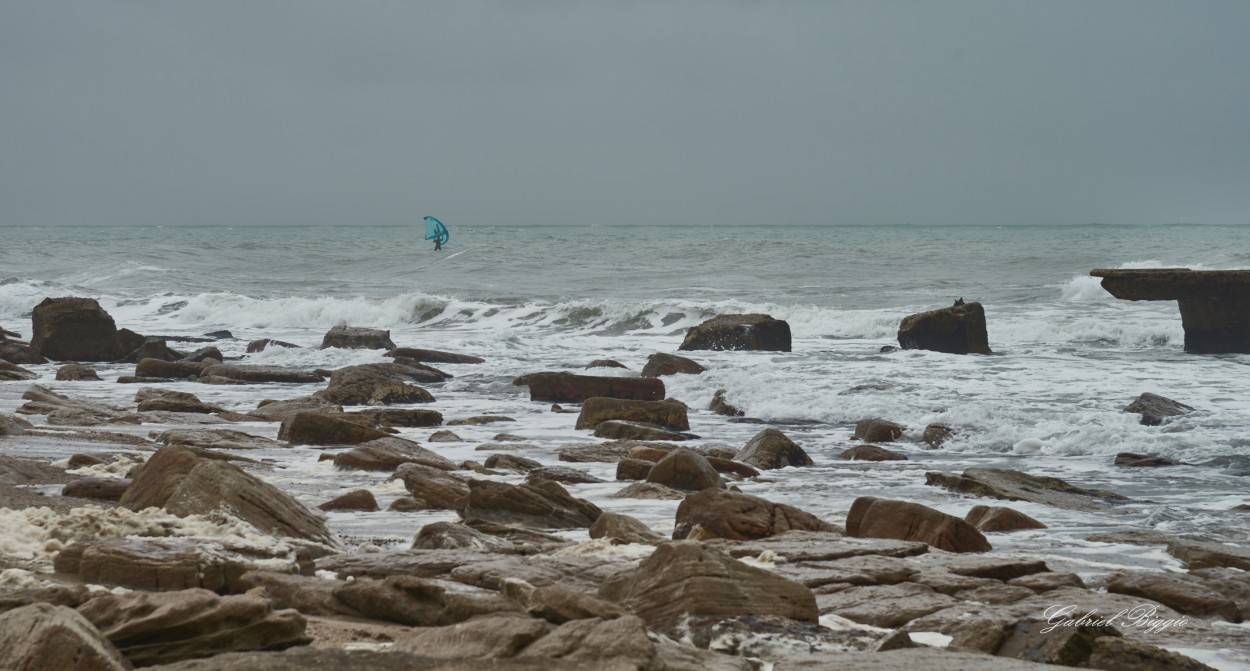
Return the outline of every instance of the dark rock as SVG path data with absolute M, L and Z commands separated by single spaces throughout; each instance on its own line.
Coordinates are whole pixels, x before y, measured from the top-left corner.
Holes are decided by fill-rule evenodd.
M 614 539 L 628 543 L 655 544 L 666 540 L 641 521 L 624 514 L 609 512 L 603 512 L 588 531 L 591 539 L 604 538 Z
M 528 614 L 555 624 L 561 624 L 572 621 L 594 618 L 609 620 L 624 616 L 624 611 L 618 606 L 592 595 L 558 584 L 554 584 L 535 588 L 510 589 L 512 585 L 505 585 L 508 595 L 522 604 Z M 509 592 L 521 592 L 515 595 Z
M 954 354 L 991 354 L 988 344 L 984 309 L 980 303 L 974 302 L 911 315 L 901 321 L 898 333 L 899 344 L 904 349 L 922 349 Z
M 264 400 L 260 402 L 255 410 L 249 411 L 250 415 L 271 421 L 283 421 L 296 414 L 302 412 L 325 414 L 342 412 L 342 406 L 331 402 L 317 396 L 306 396 L 282 401 Z
M 998 532 L 1007 532 L 1028 529 L 1043 529 L 1048 527 L 1029 516 L 1007 507 L 995 507 L 980 505 L 974 507 L 965 515 L 965 520 L 983 533 Z
M 165 340 L 146 340 L 140 346 L 127 354 L 121 361 L 132 363 L 147 359 L 156 359 L 164 361 L 177 361 L 186 358 L 185 354 L 169 347 Z
M 1058 478 L 1031 475 L 1010 469 L 978 468 L 968 468 L 961 475 L 938 472 L 926 472 L 926 484 L 940 486 L 954 492 L 1010 500 L 1030 501 L 1072 510 L 1094 510 L 1105 509 L 1106 505 L 1126 502 L 1127 498 L 1113 492 L 1077 487 Z
M 438 426 L 443 423 L 443 415 L 437 411 L 426 409 L 398 408 L 367 408 L 356 412 L 372 418 L 376 423 L 382 426 L 417 427 L 427 427 Z
M 506 539 L 484 533 L 463 524 L 448 522 L 436 522 L 422 526 L 414 538 L 412 548 L 428 550 L 449 549 L 447 550 L 463 549 L 491 551 L 514 547 L 513 543 Z
M 140 412 L 179 412 L 207 414 L 225 412 L 221 407 L 205 403 L 193 394 L 150 387 L 143 387 L 135 394 L 135 401 Z
M 93 298 L 45 298 L 32 312 L 32 326 L 31 348 L 41 356 L 60 361 L 114 361 L 125 355 L 114 320 Z
M 1189 570 L 1224 567 L 1250 571 L 1250 548 L 1236 545 L 1188 540 L 1176 540 L 1168 543 L 1167 552 L 1182 561 Z
M 480 520 L 539 528 L 589 528 L 603 511 L 587 501 L 573 497 L 557 483 L 549 481 L 528 482 L 518 486 L 486 480 L 474 480 L 469 482 L 469 492 L 458 512 L 465 521 Z
M 981 532 L 966 521 L 916 503 L 870 497 L 859 497 L 852 505 L 847 517 L 846 528 L 847 534 L 854 537 L 886 538 L 924 542 L 934 547 L 952 552 L 986 552 L 992 548 Z
M 29 343 L 19 341 L 7 340 L 0 338 L 0 361 L 17 365 L 36 365 L 49 363 L 48 359 L 38 354 Z
M 61 492 L 62 496 L 85 498 L 113 501 L 119 501 L 126 490 L 130 485 L 132 481 L 114 478 L 80 478 L 65 485 Z
M 559 466 L 544 466 L 532 470 L 527 473 L 527 481 L 536 479 L 549 480 L 565 484 L 582 484 L 603 483 L 603 480 L 579 469 Z
M 933 423 L 926 426 L 922 434 L 922 441 L 929 445 L 933 449 L 938 449 L 953 435 L 954 431 L 950 426 L 939 423 Z
M 549 633 L 552 626 L 543 620 L 516 614 L 484 615 L 465 622 L 444 627 L 424 629 L 396 641 L 392 649 L 401 652 L 408 652 L 438 659 L 493 660 L 512 658 L 516 656 L 526 647 Z
M 707 489 L 686 496 L 677 508 L 673 540 L 686 539 L 696 527 L 701 528 L 702 538 L 720 538 L 737 541 L 754 540 L 778 535 L 792 530 L 813 531 L 833 531 L 838 528 L 809 513 L 789 505 L 775 503 L 759 497 L 714 489 Z
M 462 442 L 463 440 L 459 435 L 449 430 L 440 430 L 431 434 L 427 440 L 429 442 Z
M 72 363 L 63 365 L 57 370 L 56 377 L 57 381 L 100 381 L 101 379 L 95 369 L 89 367 L 81 364 Z M 32 379 L 37 376 L 23 378 L 16 379 Z M 3 364 L 0 364 L 0 370 L 3 370 Z
M 439 509 L 454 510 L 463 506 L 470 490 L 469 481 L 463 477 L 439 468 L 417 463 L 400 465 L 395 472 L 395 477 L 401 480 L 407 489 L 424 509 Z
M 885 442 L 892 442 L 902 437 L 905 427 L 896 423 L 881 419 L 874 418 L 857 421 L 853 437 L 870 443 Z
M 382 471 L 393 471 L 402 464 L 413 463 L 420 464 L 446 471 L 456 470 L 455 464 L 443 456 L 422 447 L 416 442 L 396 437 L 384 437 L 365 442 L 346 452 L 334 456 L 334 464 L 337 468 Z
M 678 449 L 671 452 L 649 469 L 646 478 L 647 482 L 659 484 L 680 490 L 697 492 L 709 488 L 717 488 L 721 486 L 721 479 L 719 474 L 704 457 L 696 452 L 686 449 Z
M 628 369 L 628 367 L 615 360 L 609 359 L 598 359 L 592 361 L 585 366 L 586 369 L 601 367 L 606 368 L 613 368 Z
M 1167 418 L 1185 415 L 1192 412 L 1195 408 L 1170 399 L 1147 392 L 1142 394 L 1123 410 L 1126 412 L 1141 414 L 1140 424 L 1150 426 L 1161 425 Z
M 230 429 L 173 429 L 162 432 L 150 434 L 154 441 L 166 445 L 176 445 L 213 450 L 279 449 L 290 446 L 286 443 Z
M 157 451 L 135 474 L 133 483 L 118 504 L 136 511 L 155 506 L 179 516 L 203 514 L 216 509 L 224 509 L 262 531 L 280 538 L 289 536 L 336 547 L 337 542 L 322 520 L 285 492 L 225 462 L 199 459 L 190 450 L 180 447 L 164 447 Z
M 1102 278 L 1102 287 L 1117 298 L 1129 300 L 1178 300 L 1185 336 L 1185 351 L 1193 353 L 1250 353 L 1250 270 L 1227 270 L 1195 271 L 1184 268 L 1161 269 L 1095 269 L 1089 274 Z
M 648 356 L 648 361 L 640 375 L 645 378 L 654 378 L 678 374 L 698 374 L 706 371 L 706 368 L 691 359 L 666 353 L 656 353 Z
M 867 444 L 861 444 L 846 450 L 841 453 L 840 458 L 848 460 L 877 461 L 886 461 L 909 460 L 905 455 L 875 445 Z
M 636 482 L 625 487 L 607 498 L 621 499 L 668 500 L 682 500 L 686 496 L 681 492 L 658 484 L 642 482 Z
M 447 426 L 475 426 L 494 423 L 507 422 L 512 422 L 517 421 L 513 418 L 499 415 L 481 415 L 455 419 L 447 422 Z
M 682 541 L 662 544 L 635 569 L 623 571 L 604 581 L 599 591 L 600 598 L 623 606 L 642 618 L 648 627 L 677 638 L 688 632 L 698 636 L 699 630 L 727 617 L 747 615 L 776 616 L 807 622 L 816 622 L 819 614 L 811 589 L 765 570 L 749 566 L 720 551 L 709 548 L 695 542 Z
M 219 596 L 205 589 L 160 593 L 102 594 L 80 606 L 78 611 L 118 648 L 134 665 L 147 666 L 241 650 L 279 650 L 308 643 L 311 639 L 305 635 L 306 620 L 294 610 L 273 611 L 270 600 L 251 595 Z
M 325 445 L 352 445 L 389 437 L 385 432 L 331 416 L 316 413 L 300 412 L 283 420 L 278 435 L 279 440 L 284 440 L 296 444 Z
M 383 356 L 409 359 L 423 363 L 456 364 L 480 364 L 486 361 L 476 356 L 424 349 L 410 348 L 395 348 L 385 353 Z
M 0 436 L 11 436 L 24 435 L 34 428 L 31 423 L 15 415 L 7 413 L 0 412 Z
M 224 361 L 224 357 L 220 350 L 215 345 L 198 349 L 185 357 L 181 360 L 192 362 L 208 362 L 210 361 L 218 363 Z
M 39 375 L 33 372 L 4 360 L 0 360 L 0 381 L 17 381 L 38 379 Z M 76 366 L 76 364 L 69 364 L 63 367 Z M 60 375 L 58 370 L 58 376 Z
M 264 351 L 267 347 L 272 346 L 287 348 L 299 348 L 299 346 L 288 342 L 271 339 L 260 339 L 249 342 L 246 348 L 246 353 L 255 353 Z
M 331 348 L 370 349 L 377 349 L 394 350 L 397 346 L 390 340 L 390 331 L 377 329 L 339 325 L 330 329 L 323 338 L 321 349 Z
M 1089 668 L 1117 671 L 1216 671 L 1216 669 L 1183 655 L 1137 641 L 1131 641 L 1121 637 L 1107 635 L 1095 638 L 1091 645 L 1092 649 L 1086 663 Z
M 547 372 L 531 373 L 524 378 L 530 390 L 530 400 L 560 403 L 581 403 L 590 398 L 603 397 L 644 401 L 659 401 L 665 397 L 665 388 L 663 382 L 657 379 L 643 378 L 585 376 L 568 373 Z
M 754 436 L 735 457 L 736 460 L 760 469 L 777 469 L 789 466 L 809 466 L 815 464 L 803 449 L 778 430 L 773 428 L 767 428 Z
M 149 358 L 139 360 L 136 367 L 134 376 L 138 378 L 152 378 L 189 379 L 199 377 L 210 365 L 205 363 L 172 361 L 167 361 L 160 359 Z
M 0 668 L 22 671 L 125 671 L 133 667 L 100 631 L 74 609 L 43 603 L 35 603 L 0 614 Z
M 650 461 L 628 458 L 624 458 L 617 462 L 615 474 L 615 479 L 619 481 L 623 481 L 646 480 L 650 470 L 654 467 L 655 463 Z
M 1181 465 L 1181 462 L 1155 455 L 1122 452 L 1117 454 L 1114 461 L 1114 465 L 1125 467 L 1157 467 Z
M 315 372 L 290 370 L 276 367 L 225 365 L 208 365 L 199 374 L 200 378 L 222 378 L 233 381 L 247 383 L 319 383 L 324 380 L 321 375 Z M 190 365 L 200 365 L 187 362 L 178 362 Z
M 599 423 L 595 426 L 593 435 L 597 437 L 618 440 L 657 441 L 682 441 L 698 437 L 690 434 L 669 430 L 659 425 L 642 422 L 623 420 L 608 420 Z
M 679 349 L 684 350 L 738 350 L 791 351 L 791 335 L 788 323 L 763 314 L 736 314 L 715 317 L 689 329 Z
M 734 417 L 742 417 L 745 413 L 739 409 L 725 401 L 725 396 L 726 390 L 718 388 L 709 404 L 708 409 L 717 414 Z
M 319 510 L 328 511 L 344 510 L 355 511 L 378 511 L 379 507 L 375 497 L 370 491 L 363 489 L 357 489 L 339 496 L 318 506 Z
M 448 581 L 426 579 L 409 576 L 392 576 L 381 580 L 360 579 L 346 583 L 336 589 L 334 594 L 337 599 L 367 617 L 412 626 L 433 627 L 454 624 L 478 616 L 520 610 L 516 604 L 493 591 Z
M 515 455 L 506 454 L 493 454 L 487 458 L 484 464 L 486 468 L 500 468 L 524 474 L 542 466 L 540 462 Z
M 676 432 L 689 431 L 689 423 L 686 406 L 680 402 L 668 401 L 650 401 L 632 400 L 602 397 L 592 397 L 584 401 L 575 426 L 578 429 L 593 429 L 603 422 L 611 420 L 622 420 L 656 425 Z

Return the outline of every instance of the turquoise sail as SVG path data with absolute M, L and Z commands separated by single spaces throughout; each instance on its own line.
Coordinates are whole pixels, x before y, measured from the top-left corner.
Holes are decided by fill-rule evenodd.
M 445 225 L 437 219 L 431 216 L 425 216 L 426 227 L 425 240 L 438 240 L 439 244 L 443 245 L 447 243 L 449 239 L 449 234 Z

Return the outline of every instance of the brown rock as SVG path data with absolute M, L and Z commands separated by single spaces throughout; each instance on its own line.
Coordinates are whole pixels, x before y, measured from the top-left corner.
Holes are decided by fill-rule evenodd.
M 899 345 L 904 349 L 922 349 L 955 354 L 990 354 L 987 335 L 984 308 L 979 302 L 971 302 L 937 310 L 907 316 L 900 323 L 898 334 Z
M 345 510 L 354 511 L 378 511 L 379 507 L 375 497 L 370 491 L 363 489 L 357 489 L 344 494 L 322 504 L 317 507 L 325 511 Z
M 791 333 L 788 323 L 763 314 L 734 314 L 715 317 L 689 329 L 679 349 L 684 351 L 695 350 L 738 350 L 791 351 Z
M 167 361 L 154 358 L 148 358 L 137 361 L 134 376 L 138 378 L 144 378 L 187 379 L 199 377 L 211 364 L 199 362 Z
M 573 497 L 557 483 L 549 481 L 533 481 L 518 486 L 486 480 L 474 480 L 469 482 L 469 494 L 457 510 L 465 521 L 479 520 L 539 528 L 589 528 L 603 511 L 586 500 Z
M 101 379 L 95 369 L 80 364 L 72 363 L 63 365 L 57 370 L 56 377 L 57 381 L 99 381 Z
M 443 415 L 437 411 L 426 409 L 394 408 L 384 407 L 382 408 L 367 408 L 355 412 L 369 417 L 376 423 L 382 426 L 421 427 L 440 426 L 443 422 Z
M 709 404 L 708 409 L 717 414 L 734 417 L 743 416 L 745 413 L 725 400 L 726 389 L 718 389 Z
M 655 424 L 623 420 L 608 420 L 600 423 L 594 427 L 594 436 L 604 438 L 619 440 L 652 441 L 682 441 L 696 437 L 689 434 L 672 431 Z
M 485 359 L 476 356 L 432 350 L 405 347 L 392 349 L 384 354 L 384 356 L 410 359 L 418 362 L 427 363 L 454 364 L 477 364 L 484 363 Z
M 450 625 L 479 616 L 519 610 L 517 605 L 496 592 L 450 581 L 426 579 L 409 576 L 393 576 L 380 580 L 361 579 L 343 584 L 333 592 L 337 599 L 367 617 L 413 626 L 433 627 Z
M 1122 452 L 1117 454 L 1114 461 L 1114 465 L 1124 467 L 1158 467 L 1180 465 L 1181 462 L 1155 455 L 1142 454 L 1136 453 Z
M 442 430 L 435 432 L 428 437 L 428 442 L 461 442 L 463 439 L 457 434 L 449 430 Z
M 542 466 L 541 462 L 511 454 L 503 453 L 496 453 L 488 457 L 483 465 L 487 468 L 500 468 L 518 473 L 524 474 Z
M 615 360 L 609 359 L 596 359 L 598 360 L 593 360 L 585 366 L 585 369 L 595 368 L 599 367 L 608 368 L 628 369 L 628 367 Z
M 524 378 L 530 389 L 531 400 L 559 403 L 581 403 L 591 398 L 600 397 L 645 401 L 659 401 L 665 397 L 665 388 L 663 382 L 657 379 L 618 377 L 600 377 L 551 372 L 531 373 Z
M 262 531 L 280 537 L 290 536 L 320 543 L 333 547 L 337 542 L 322 520 L 285 492 L 225 462 L 198 459 L 191 451 L 181 447 L 164 447 L 157 451 L 136 473 L 133 483 L 118 504 L 136 511 L 152 506 L 160 507 L 175 515 L 203 514 L 214 509 L 224 509 Z
M 419 463 L 408 463 L 399 466 L 395 472 L 395 477 L 401 479 L 405 486 L 415 499 L 429 509 L 439 509 L 454 510 L 461 507 L 469 493 L 469 483 L 465 478 L 445 470 Z
M 545 621 L 513 613 L 484 616 L 449 626 L 421 630 L 397 640 L 392 649 L 440 659 L 460 659 L 493 660 L 514 657 L 527 646 L 551 632 L 551 626 Z
M 591 539 L 604 538 L 614 539 L 629 543 L 649 544 L 653 545 L 663 541 L 663 537 L 652 530 L 647 525 L 633 517 L 619 513 L 603 512 L 588 531 Z
M 384 437 L 361 443 L 349 451 L 335 455 L 334 463 L 337 468 L 366 470 L 393 471 L 401 465 L 411 463 L 421 464 L 446 471 L 456 470 L 455 464 L 443 456 L 422 447 L 417 442 L 395 437 Z
M 672 636 L 681 636 L 681 629 L 688 626 L 697 631 L 700 625 L 710 625 L 723 618 L 742 615 L 777 616 L 813 623 L 818 617 L 815 597 L 808 588 L 765 570 L 749 566 L 723 553 L 694 542 L 662 543 L 634 569 L 621 572 L 604 581 L 599 591 L 599 597 L 623 606 L 641 617 L 648 627 Z
M 846 450 L 841 453 L 840 458 L 850 460 L 877 461 L 885 461 L 908 460 L 905 455 L 875 445 L 867 444 L 861 444 Z
M 670 401 L 643 401 L 598 397 L 584 400 L 575 427 L 579 429 L 593 429 L 603 422 L 611 420 L 623 420 L 654 425 L 678 432 L 690 430 L 686 406 L 678 402 Z
M 761 469 L 777 469 L 789 466 L 809 466 L 815 464 L 804 450 L 777 429 L 767 428 L 754 436 L 735 457 L 736 460 Z
M 333 372 L 328 387 L 313 394 L 334 403 L 344 405 L 380 405 L 416 403 L 429 403 L 435 400 L 431 393 L 414 383 L 442 382 L 444 377 L 418 369 L 395 363 L 379 363 L 344 367 Z
M 793 530 L 820 531 L 833 531 L 837 528 L 811 514 L 789 505 L 775 503 L 759 497 L 714 489 L 708 489 L 686 496 L 677 508 L 673 540 L 685 539 L 697 525 L 710 537 L 741 541 L 765 538 Z
M 617 462 L 616 475 L 616 479 L 620 481 L 639 480 L 646 480 L 654 464 L 653 462 L 636 459 L 625 458 Z
M 190 539 L 164 538 L 123 538 L 77 542 L 63 549 L 54 560 L 56 572 L 76 576 L 84 582 L 152 591 L 162 591 L 200 588 L 222 593 L 237 590 L 240 576 L 257 567 L 241 554 Z M 293 571 L 297 557 L 261 557 L 253 549 L 250 553 L 255 560 L 282 559 Z
M 280 440 L 285 440 L 295 444 L 326 445 L 350 445 L 363 443 L 390 437 L 385 432 L 324 414 L 301 412 L 284 419 L 277 435 Z
M 1176 540 L 1168 543 L 1167 550 L 1170 554 L 1184 562 L 1189 570 L 1220 567 L 1236 568 L 1245 571 L 1250 571 L 1250 549 L 1241 546 L 1219 543 L 1185 540 Z
M 121 595 L 105 594 L 96 597 L 79 607 L 78 611 L 97 628 L 132 662 L 140 666 L 152 665 L 240 650 L 279 650 L 308 643 L 311 639 L 305 636 L 306 620 L 294 610 L 273 611 L 270 600 L 251 595 L 219 596 L 206 590 L 193 589 L 178 592 L 156 593 L 133 592 Z
M 721 479 L 719 474 L 703 456 L 691 450 L 679 449 L 671 452 L 649 469 L 645 480 L 680 490 L 697 492 L 709 488 L 717 488 L 721 486 Z
M 954 598 L 938 592 L 927 586 L 909 582 L 897 584 L 854 587 L 831 594 L 822 594 L 816 599 L 822 613 L 832 613 L 859 623 L 878 627 L 895 628 L 922 616 L 939 611 L 958 603 Z
M 922 434 L 922 441 L 929 445 L 933 449 L 938 449 L 954 434 L 954 430 L 950 426 L 939 423 L 933 423 L 926 426 Z
M 112 501 L 119 501 L 132 481 L 114 478 L 80 478 L 65 485 L 61 492 L 62 496 L 97 499 Z
M 607 498 L 620 499 L 672 500 L 681 500 L 686 497 L 683 493 L 661 485 L 643 482 L 634 482 Z
M 1093 639 L 1090 653 L 1086 664 L 1091 668 L 1112 671 L 1216 671 L 1216 669 L 1183 655 L 1137 641 L 1132 641 L 1116 636 L 1101 636 Z
M 92 624 L 73 609 L 44 603 L 35 603 L 0 614 L 0 668 L 16 671 L 124 671 L 132 668 L 129 662 Z
M 299 348 L 299 346 L 288 342 L 272 339 L 257 339 L 249 342 L 246 348 L 246 353 L 255 353 L 263 351 L 270 346 L 274 346 L 286 348 Z
M 1139 571 L 1114 573 L 1107 581 L 1108 592 L 1145 598 L 1161 603 L 1181 613 L 1203 617 L 1214 616 L 1236 623 L 1242 621 L 1242 614 L 1236 603 L 1219 593 L 1203 585 L 1199 578 L 1192 576 Z
M 1105 509 L 1106 505 L 1126 502 L 1127 498 L 1113 492 L 1078 487 L 1058 478 L 1031 475 L 1010 469 L 980 468 L 967 468 L 962 475 L 938 472 L 926 472 L 926 484 L 940 486 L 955 492 L 1011 500 L 1021 500 L 1047 504 L 1066 509 L 1091 511 Z
M 246 383 L 319 383 L 323 381 L 323 376 L 316 372 L 293 370 L 276 367 L 213 364 L 206 367 L 199 373 L 199 381 L 203 382 L 211 378 L 222 378 L 228 381 Z
M 1149 426 L 1156 426 L 1160 425 L 1169 418 L 1185 415 L 1195 410 L 1191 407 L 1168 398 L 1150 393 L 1143 393 L 1137 399 L 1124 409 L 1124 412 L 1137 413 L 1141 415 L 1140 423 Z
M 16 381 L 37 379 L 40 375 L 14 364 L 4 360 L 0 360 L 0 381 Z M 67 366 L 76 364 L 69 364 Z
M 390 332 L 386 330 L 340 325 L 330 329 L 323 338 L 321 349 L 331 348 L 374 349 L 394 350 L 396 347 L 390 338 Z
M 1008 581 L 1009 585 L 1024 587 L 1032 590 L 1037 593 L 1041 593 L 1056 589 L 1071 587 L 1085 589 L 1085 584 L 1079 576 L 1073 573 L 1059 572 L 1044 572 L 1013 578 Z
M 506 539 L 484 533 L 463 524 L 448 522 L 437 522 L 422 526 L 414 538 L 412 548 L 429 550 L 444 549 L 464 549 L 490 551 L 513 547 L 513 543 Z
M 271 421 L 283 421 L 301 412 L 324 414 L 341 413 L 343 409 L 341 405 L 335 404 L 316 396 L 307 396 L 283 401 L 264 400 L 260 402 L 255 410 L 250 410 L 248 414 Z
M 1045 529 L 1046 525 L 1029 516 L 1007 507 L 995 507 L 979 505 L 974 507 L 965 515 L 965 520 L 983 533 L 998 532 L 1007 532 L 1028 529 Z
M 648 361 L 640 375 L 645 378 L 654 378 L 678 374 L 699 374 L 706 371 L 706 368 L 691 359 L 666 353 L 656 353 L 648 356 Z
M 581 470 L 569 467 L 555 466 L 543 466 L 531 470 L 526 475 L 527 482 L 531 480 L 543 479 L 566 484 L 581 484 L 600 483 L 605 481 Z
M 96 300 L 88 298 L 45 298 L 32 312 L 32 328 L 31 347 L 39 355 L 58 361 L 111 361 L 122 358 L 126 353 L 122 349 L 115 322 Z
M 896 423 L 881 419 L 874 418 L 857 421 L 853 437 L 870 443 L 883 442 L 892 442 L 899 439 L 903 435 L 904 427 Z
M 151 434 L 151 438 L 157 442 L 166 445 L 177 445 L 212 450 L 282 449 L 290 446 L 286 443 L 230 429 L 172 429 L 163 432 Z
M 846 529 L 848 535 L 855 537 L 887 538 L 920 541 L 941 549 L 953 552 L 984 552 L 993 549 L 979 530 L 963 520 L 916 503 L 870 497 L 860 497 L 853 503 L 847 518 Z

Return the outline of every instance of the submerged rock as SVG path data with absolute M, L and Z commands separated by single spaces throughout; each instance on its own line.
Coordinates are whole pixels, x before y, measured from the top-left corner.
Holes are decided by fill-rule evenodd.
M 1058 478 L 1031 475 L 1010 469 L 982 468 L 970 468 L 964 470 L 962 475 L 938 472 L 926 472 L 926 484 L 940 486 L 954 492 L 1010 500 L 1030 501 L 1067 509 L 1089 511 L 1105 509 L 1109 505 L 1127 502 L 1128 498 L 1113 492 L 1078 487 Z
M 777 469 L 789 466 L 810 466 L 815 463 L 800 446 L 775 428 L 767 428 L 755 435 L 735 456 L 736 460 L 760 469 Z
M 952 552 L 984 552 L 993 549 L 980 531 L 964 520 L 916 503 L 870 497 L 859 497 L 852 505 L 847 517 L 846 530 L 848 535 L 856 537 L 867 537 L 917 541 L 924 542 L 934 547 Z
M 738 541 L 755 540 L 778 535 L 792 530 L 809 531 L 836 531 L 837 527 L 793 506 L 775 503 L 759 497 L 715 489 L 706 489 L 685 497 L 677 508 L 673 540 L 686 539 L 698 526 L 701 539 L 718 538 Z
M 612 377 L 600 377 L 557 372 L 539 372 L 523 376 L 524 384 L 530 388 L 530 400 L 559 403 L 581 403 L 590 398 L 601 397 L 646 401 L 659 401 L 665 397 L 665 386 L 661 380 L 649 378 Z
M 1029 516 L 1010 508 L 979 505 L 969 510 L 964 519 L 982 532 L 1005 532 L 1029 529 L 1045 529 L 1046 525 Z
M 648 361 L 641 372 L 641 376 L 645 378 L 652 378 L 680 374 L 699 374 L 705 372 L 706 368 L 700 364 L 688 358 L 666 353 L 654 353 L 648 357 Z
M 476 356 L 431 350 L 405 347 L 392 349 L 383 356 L 399 358 L 400 357 L 423 363 L 458 364 L 477 364 L 484 363 L 485 359 Z
M 1194 411 L 1193 407 L 1184 404 L 1162 396 L 1147 392 L 1142 394 L 1129 405 L 1124 408 L 1124 412 L 1137 413 L 1141 415 L 1140 424 L 1150 426 L 1157 426 L 1162 424 L 1167 418 L 1181 416 Z
M 390 338 L 390 331 L 386 330 L 340 325 L 332 328 L 325 334 L 320 348 L 382 349 L 393 350 L 397 347 Z

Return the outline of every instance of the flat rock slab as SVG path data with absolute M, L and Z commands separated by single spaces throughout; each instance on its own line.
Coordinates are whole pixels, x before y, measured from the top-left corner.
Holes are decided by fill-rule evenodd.
M 1127 497 L 1108 491 L 1078 487 L 1058 478 L 1031 475 L 1010 469 L 980 468 L 968 468 L 961 475 L 941 472 L 926 472 L 926 484 L 940 486 L 954 492 L 1010 500 L 1019 500 L 1045 504 L 1070 510 L 1089 511 L 1107 510 L 1111 505 L 1130 501 Z
M 1250 270 L 1196 271 L 1184 268 L 1162 269 L 1095 269 L 1089 274 L 1102 278 L 1101 286 L 1117 298 L 1129 300 L 1177 300 L 1180 309 L 1185 336 L 1185 351 L 1193 353 L 1250 353 Z
M 706 541 L 707 545 L 721 549 L 736 558 L 757 557 L 767 551 L 793 562 L 833 561 L 857 556 L 915 557 L 929 552 L 929 547 L 926 543 L 897 540 L 847 537 L 835 532 L 789 531 L 772 537 L 753 541 L 737 542 L 718 540 Z
M 853 669 L 857 671 L 942 671 L 1051 671 L 1070 670 L 1071 667 L 1042 664 L 992 656 L 979 653 L 938 650 L 930 648 L 916 648 L 872 653 L 834 653 L 798 655 L 781 659 L 773 667 L 774 671 L 813 671 L 831 669 Z

